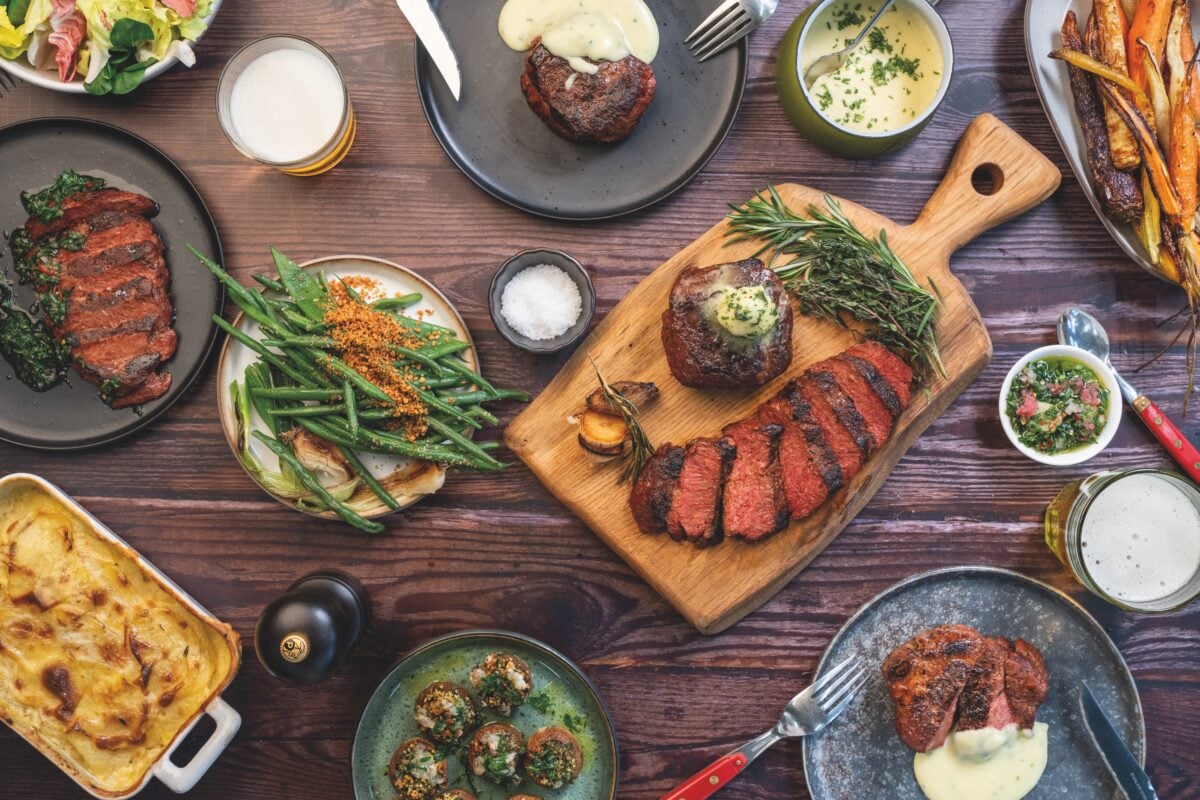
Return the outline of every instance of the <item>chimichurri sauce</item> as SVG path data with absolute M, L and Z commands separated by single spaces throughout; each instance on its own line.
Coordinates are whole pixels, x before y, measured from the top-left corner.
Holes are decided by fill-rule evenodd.
M 65 198 L 78 193 L 94 191 L 103 187 L 105 183 L 103 179 L 91 176 L 81 175 L 69 169 L 59 175 L 49 188 L 34 193 L 22 192 L 20 198 L 27 213 L 41 222 L 46 223 L 63 216 L 62 204 Z
M 1110 393 L 1096 374 L 1086 365 L 1069 358 L 1049 358 L 1031 361 L 1016 374 L 1006 400 L 1006 412 L 1020 442 L 1035 450 L 1050 455 L 1072 451 L 1095 442 L 1108 419 Z
M 64 344 L 56 341 L 46 325 L 33 319 L 22 310 L 12 305 L 10 287 L 0 277 L 0 353 L 11 366 L 17 378 L 36 392 L 44 392 L 62 382 L 67 376 L 71 360 L 69 348 Z

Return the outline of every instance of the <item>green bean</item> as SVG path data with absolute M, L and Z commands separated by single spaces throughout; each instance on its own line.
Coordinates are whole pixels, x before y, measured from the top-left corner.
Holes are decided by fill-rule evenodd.
M 283 348 L 288 347 L 305 347 L 323 349 L 331 349 L 337 346 L 335 342 L 331 337 L 307 335 L 288 335 L 283 337 L 263 339 L 263 344 L 269 347 Z
M 261 441 L 276 454 L 279 459 L 287 463 L 295 472 L 300 481 L 315 495 L 348 523 L 366 532 L 374 534 L 383 533 L 385 529 L 382 524 L 364 518 L 331 495 L 312 472 L 308 470 L 290 450 L 274 438 L 266 435 L 259 431 L 253 431 L 252 435 Z
M 415 292 L 395 297 L 386 297 L 378 300 L 371 304 L 371 307 L 376 310 L 384 311 L 397 308 L 401 308 L 421 301 L 422 297 L 420 293 Z
M 451 336 L 457 336 L 457 332 L 453 329 L 394 313 L 386 312 L 403 327 L 426 334 L 437 333 L 447 334 Z
M 417 387 L 413 387 L 415 392 L 426 405 L 452 417 L 458 420 L 458 421 L 471 427 L 480 427 L 478 423 L 465 415 L 459 410 L 439 399 L 434 395 Z
M 420 388 L 429 389 L 437 389 L 461 386 L 464 384 L 464 379 L 459 376 L 440 378 L 430 378 L 422 376 L 423 380 L 418 383 Z
M 468 379 L 478 387 L 493 392 L 497 391 L 494 386 L 480 375 L 458 359 L 453 357 L 445 357 L 437 361 L 440 365 Z
M 278 430 L 275 420 L 270 413 L 274 406 L 273 401 L 256 393 L 256 389 L 261 390 L 266 388 L 270 381 L 270 366 L 261 361 L 247 366 L 244 376 L 245 386 L 244 393 L 248 394 L 250 399 L 259 415 L 270 429 L 273 435 L 278 435 Z
M 282 283 L 265 275 L 256 274 L 251 277 L 267 289 L 282 294 L 286 294 L 286 290 Z
M 343 385 L 345 412 L 349 429 L 352 435 L 357 435 L 359 428 L 359 420 L 357 404 L 353 385 L 349 379 L 344 379 Z
M 259 295 L 242 285 L 220 266 L 204 255 L 193 246 L 189 244 L 187 248 L 226 288 L 234 302 L 251 318 L 263 325 L 271 325 L 272 321 L 269 315 L 264 313 L 259 306 Z
M 323 326 L 309 319 L 292 304 L 282 301 L 268 301 L 268 306 L 280 314 L 286 322 L 306 333 L 310 333 L 321 330 Z
M 319 417 L 334 414 L 342 415 L 346 412 L 346 404 L 335 404 L 333 405 L 306 405 L 285 407 L 272 409 L 269 413 L 276 417 Z
M 359 447 L 360 443 L 342 432 L 335 430 L 314 418 L 299 417 L 294 419 L 296 423 L 318 437 L 338 445 L 353 448 Z
M 499 418 L 482 406 L 474 406 L 467 411 L 468 416 L 478 419 L 487 424 L 495 426 L 499 424 Z
M 261 343 L 235 327 L 219 315 L 213 315 L 212 319 L 216 325 L 236 341 L 249 348 L 273 366 L 284 369 L 284 359 L 268 350 Z
M 360 431 L 357 438 L 357 446 L 370 451 L 389 453 L 445 464 L 488 469 L 493 468 L 482 464 L 478 459 L 457 451 L 423 445 L 397 437 L 385 432 L 360 426 Z M 344 428 L 344 421 L 338 417 L 330 417 L 324 422 L 344 438 L 349 433 Z
M 429 419 L 428 424 L 464 450 L 475 455 L 493 468 L 500 468 L 500 463 L 469 439 L 463 436 L 452 427 L 433 419 Z
M 324 355 L 322 359 L 318 362 L 330 368 L 349 380 L 358 390 L 375 399 L 390 404 L 394 403 L 391 397 L 356 370 L 334 356 Z
M 395 345 L 394 351 L 408 358 L 421 364 L 427 368 L 434 371 L 435 375 L 442 375 L 444 371 L 437 361 L 414 350 L 400 345 Z
M 274 400 L 323 401 L 341 400 L 343 396 L 341 390 L 333 389 L 316 389 L 293 387 L 251 389 L 251 394 Z
M 418 352 L 430 358 L 438 359 L 461 351 L 470 348 L 470 344 L 460 339 L 452 339 L 439 344 L 427 345 L 420 348 Z
M 394 419 L 396 416 L 394 409 L 378 408 L 371 408 L 369 409 L 359 409 L 358 414 L 360 420 L 376 421 Z
M 339 451 L 363 481 L 379 499 L 383 503 L 393 510 L 400 510 L 400 504 L 378 481 L 359 459 L 352 449 L 343 445 L 338 445 Z

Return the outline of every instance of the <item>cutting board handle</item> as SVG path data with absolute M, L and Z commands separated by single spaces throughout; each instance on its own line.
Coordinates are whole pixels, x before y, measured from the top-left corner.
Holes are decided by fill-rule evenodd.
M 954 252 L 986 231 L 1029 210 L 1050 196 L 1061 183 L 1061 172 L 1050 160 L 1010 128 L 991 114 L 982 114 L 970 124 L 963 136 L 946 175 L 911 227 L 920 230 L 922 240 L 947 260 Z

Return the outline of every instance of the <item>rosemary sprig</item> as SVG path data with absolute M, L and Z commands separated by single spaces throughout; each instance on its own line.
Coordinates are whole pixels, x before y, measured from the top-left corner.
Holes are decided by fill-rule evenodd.
M 631 443 L 630 450 L 621 457 L 626 461 L 618 480 L 618 486 L 638 477 L 647 460 L 654 452 L 653 446 L 637 418 L 638 410 L 635 404 L 618 391 L 612 388 L 601 373 L 593 358 L 589 355 L 603 393 L 610 406 L 619 412 L 627 429 Z
M 845 216 L 838 201 L 825 194 L 826 211 L 812 205 L 804 217 L 792 212 L 771 184 L 767 189 L 742 206 L 731 206 L 729 233 L 730 241 L 763 240 L 755 256 L 771 251 L 769 264 L 800 303 L 801 312 L 848 327 L 847 316 L 869 326 L 866 336 L 904 354 L 924 380 L 934 373 L 944 377 L 945 373 L 937 343 L 934 323 L 941 296 L 933 280 L 929 280 L 930 289 L 923 288 L 889 245 L 885 231 L 881 230 L 877 239 L 868 237 Z M 792 256 L 787 264 L 775 265 L 780 256 Z

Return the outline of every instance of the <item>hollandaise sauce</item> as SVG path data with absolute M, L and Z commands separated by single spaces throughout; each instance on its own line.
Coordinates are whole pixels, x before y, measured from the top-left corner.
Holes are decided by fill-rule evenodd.
M 595 74 L 599 69 L 594 62 L 619 61 L 631 55 L 648 64 L 656 57 L 659 45 L 659 31 L 652 13 L 644 0 L 508 0 L 502 9 L 499 20 L 499 33 L 509 47 L 518 51 L 527 51 L 540 36 L 542 45 L 553 54 L 566 60 L 576 73 Z
M 1035 787 L 1045 770 L 1048 759 L 1048 724 L 1037 722 L 1032 730 L 1019 730 L 1014 723 L 1002 730 L 991 728 L 951 733 L 942 746 L 927 753 L 918 753 L 914 760 L 914 771 L 921 789 L 929 800 L 1021 800 Z
M 818 78 L 808 92 L 820 113 L 838 126 L 865 133 L 882 134 L 903 128 L 918 119 L 934 103 L 942 83 L 944 60 L 938 39 L 932 28 L 910 2 L 898 0 L 839 70 Z M 799 53 L 799 72 L 802 76 L 809 66 L 821 57 L 836 52 L 849 44 L 880 8 L 879 0 L 842 0 L 825 8 L 810 26 Z

